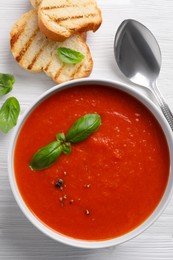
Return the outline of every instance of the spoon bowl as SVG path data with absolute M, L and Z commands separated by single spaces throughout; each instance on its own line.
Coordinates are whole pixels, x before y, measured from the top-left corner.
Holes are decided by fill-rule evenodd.
M 173 116 L 171 111 L 164 99 L 157 86 L 156 82 L 160 72 L 161 64 L 161 51 L 156 39 L 149 29 L 142 24 L 137 21 L 130 19 L 123 21 L 119 27 L 115 36 L 114 47 L 114 52 L 116 61 L 119 68 L 124 75 L 131 81 L 136 84 L 141 86 L 146 87 L 153 93 L 158 103 L 172 130 L 173 130 Z
M 158 44 L 156 40 L 149 30 L 143 25 L 136 21 L 132 20 L 125 20 L 120 26 L 115 37 L 114 49 L 115 51 L 115 57 L 119 67 L 126 77 L 130 79 L 133 82 L 137 84 L 143 85 L 149 87 L 157 79 L 160 72 L 161 62 L 161 52 Z

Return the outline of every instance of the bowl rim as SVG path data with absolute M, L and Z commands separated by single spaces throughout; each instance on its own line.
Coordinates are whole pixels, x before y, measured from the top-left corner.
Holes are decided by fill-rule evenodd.
M 137 236 L 143 232 L 152 225 L 165 209 L 169 202 L 173 193 L 173 172 L 172 168 L 173 162 L 173 149 L 171 149 L 173 146 L 173 136 L 172 131 L 169 125 L 161 111 L 150 99 L 129 84 L 114 80 L 109 80 L 101 78 L 97 78 L 93 79 L 83 78 L 85 79 L 79 79 L 63 83 L 55 86 L 45 92 L 36 99 L 25 111 L 21 117 L 19 122 L 13 133 L 12 140 L 10 144 L 8 155 L 8 175 L 12 192 L 18 205 L 23 213 L 30 222 L 38 229 L 43 233 L 49 237 L 61 243 L 79 248 L 92 249 L 104 248 L 118 245 L 127 241 Z M 99 85 L 111 87 L 118 89 L 134 97 L 145 106 L 149 109 L 159 123 L 166 137 L 167 143 L 169 149 L 170 161 L 170 172 L 168 181 L 166 189 L 161 200 L 151 215 L 141 224 L 131 231 L 119 237 L 111 239 L 99 241 L 83 240 L 78 239 L 64 235 L 55 231 L 46 225 L 38 219 L 26 205 L 18 188 L 15 176 L 13 163 L 15 146 L 18 135 L 23 124 L 33 110 L 43 101 L 53 94 L 65 89 L 68 88 L 81 85 L 87 85 L 85 84 L 94 85 Z

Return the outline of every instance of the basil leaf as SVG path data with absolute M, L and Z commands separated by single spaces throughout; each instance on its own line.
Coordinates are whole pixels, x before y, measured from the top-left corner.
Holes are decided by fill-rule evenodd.
M 61 143 L 65 142 L 65 137 L 64 133 L 59 133 L 55 135 L 57 136 L 56 137 L 57 141 L 61 141 Z
M 20 105 L 18 101 L 15 97 L 12 97 L 8 98 L 1 108 L 0 111 L 0 131 L 1 129 L 4 133 L 8 133 L 8 131 L 14 127 L 17 123 L 18 118 L 20 111 Z
M 100 115 L 96 114 L 86 114 L 86 115 L 78 119 L 72 126 L 68 132 L 66 136 L 66 140 L 71 143 L 78 143 L 86 139 L 87 138 L 100 127 L 101 123 L 101 119 Z
M 30 162 L 30 165 L 31 169 L 36 170 L 41 170 L 47 168 L 53 164 L 58 158 L 61 155 L 62 151 L 62 146 L 60 142 L 56 141 L 55 141 L 40 149 L 35 153 Z
M 0 96 L 1 96 L 5 95 L 11 91 L 14 83 L 15 83 L 15 79 L 13 75 L 9 74 L 6 74 L 0 73 Z
M 81 53 L 72 49 L 64 47 L 61 47 L 57 49 L 57 54 L 59 58 L 60 58 L 62 62 L 69 64 L 75 64 L 79 63 L 83 60 L 85 56 Z
M 71 144 L 66 142 L 67 143 L 65 143 L 62 145 L 63 149 L 63 153 L 67 155 L 71 154 L 72 148 L 71 149 Z

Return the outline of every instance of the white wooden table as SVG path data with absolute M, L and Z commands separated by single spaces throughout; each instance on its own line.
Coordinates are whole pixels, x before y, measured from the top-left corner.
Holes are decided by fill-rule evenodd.
M 173 198 L 165 211 L 155 224 L 142 234 L 129 242 L 116 247 L 100 250 L 85 250 L 69 247 L 56 242 L 47 237 L 38 231 L 22 214 L 13 197 L 9 184 L 7 172 L 7 157 L 9 145 L 13 131 L 6 135 L 0 133 L 0 260 L 34 260 L 71 259 L 100 260 L 104 259 L 117 260 L 173 260 Z M 155 35 L 161 47 L 163 58 L 162 70 L 159 79 L 159 85 L 161 90 L 172 110 L 173 110 L 173 0 L 96 0 L 103 12 L 103 23 L 99 31 L 94 34 L 90 33 L 88 37 L 88 43 L 91 49 L 94 61 L 94 69 L 91 78 L 100 77 L 108 79 L 118 79 L 123 80 L 115 65 L 113 53 L 113 47 L 114 35 L 119 24 L 125 19 L 132 18 L 140 21 L 150 28 Z M 19 67 L 14 60 L 10 52 L 9 43 L 9 33 L 13 24 L 21 14 L 25 12 L 31 8 L 29 0 L 0 0 L 0 72 L 11 73 L 16 76 L 16 83 L 12 92 L 5 97 L 0 98 L 0 106 L 6 99 L 6 98 L 13 95 L 19 99 L 22 109 L 21 113 L 40 95 L 55 84 L 43 74 L 30 74 Z

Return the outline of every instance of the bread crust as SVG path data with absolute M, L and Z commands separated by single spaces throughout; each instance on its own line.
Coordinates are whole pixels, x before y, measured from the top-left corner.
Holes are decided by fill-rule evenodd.
M 75 0 L 75 4 L 69 0 L 66 4 L 62 4 L 56 7 L 49 4 L 52 3 L 48 0 L 42 0 L 38 10 L 38 21 L 39 27 L 42 33 L 47 37 L 55 41 L 63 41 L 68 38 L 77 33 L 81 33 L 86 32 L 90 30 L 94 32 L 99 28 L 102 22 L 102 17 L 101 10 L 97 6 L 95 0 L 83 0 L 83 4 L 81 0 Z M 61 9 L 62 17 L 56 15 L 56 9 L 60 13 L 59 9 Z M 91 11 L 85 8 L 84 5 L 91 5 Z M 70 13 L 71 9 L 75 13 L 76 11 L 76 15 L 71 15 Z M 64 3 L 64 0 L 60 1 Z M 69 8 L 69 13 L 67 12 Z
M 35 8 L 38 8 L 40 4 L 42 1 L 43 0 L 30 0 L 31 5 Z
M 15 24 L 12 29 L 10 36 L 11 50 L 14 57 L 20 66 L 27 70 L 31 72 L 39 72 L 43 71 L 57 83 L 61 83 L 67 81 L 78 78 L 81 78 L 89 76 L 92 70 L 93 65 L 93 61 L 90 52 L 89 48 L 80 34 L 75 35 L 63 42 L 55 42 L 46 38 L 39 30 L 38 23 L 37 10 L 32 10 L 23 15 Z M 81 63 L 77 64 L 65 64 L 58 58 L 57 53 L 57 48 L 64 47 L 74 49 L 82 53 L 86 56 Z

